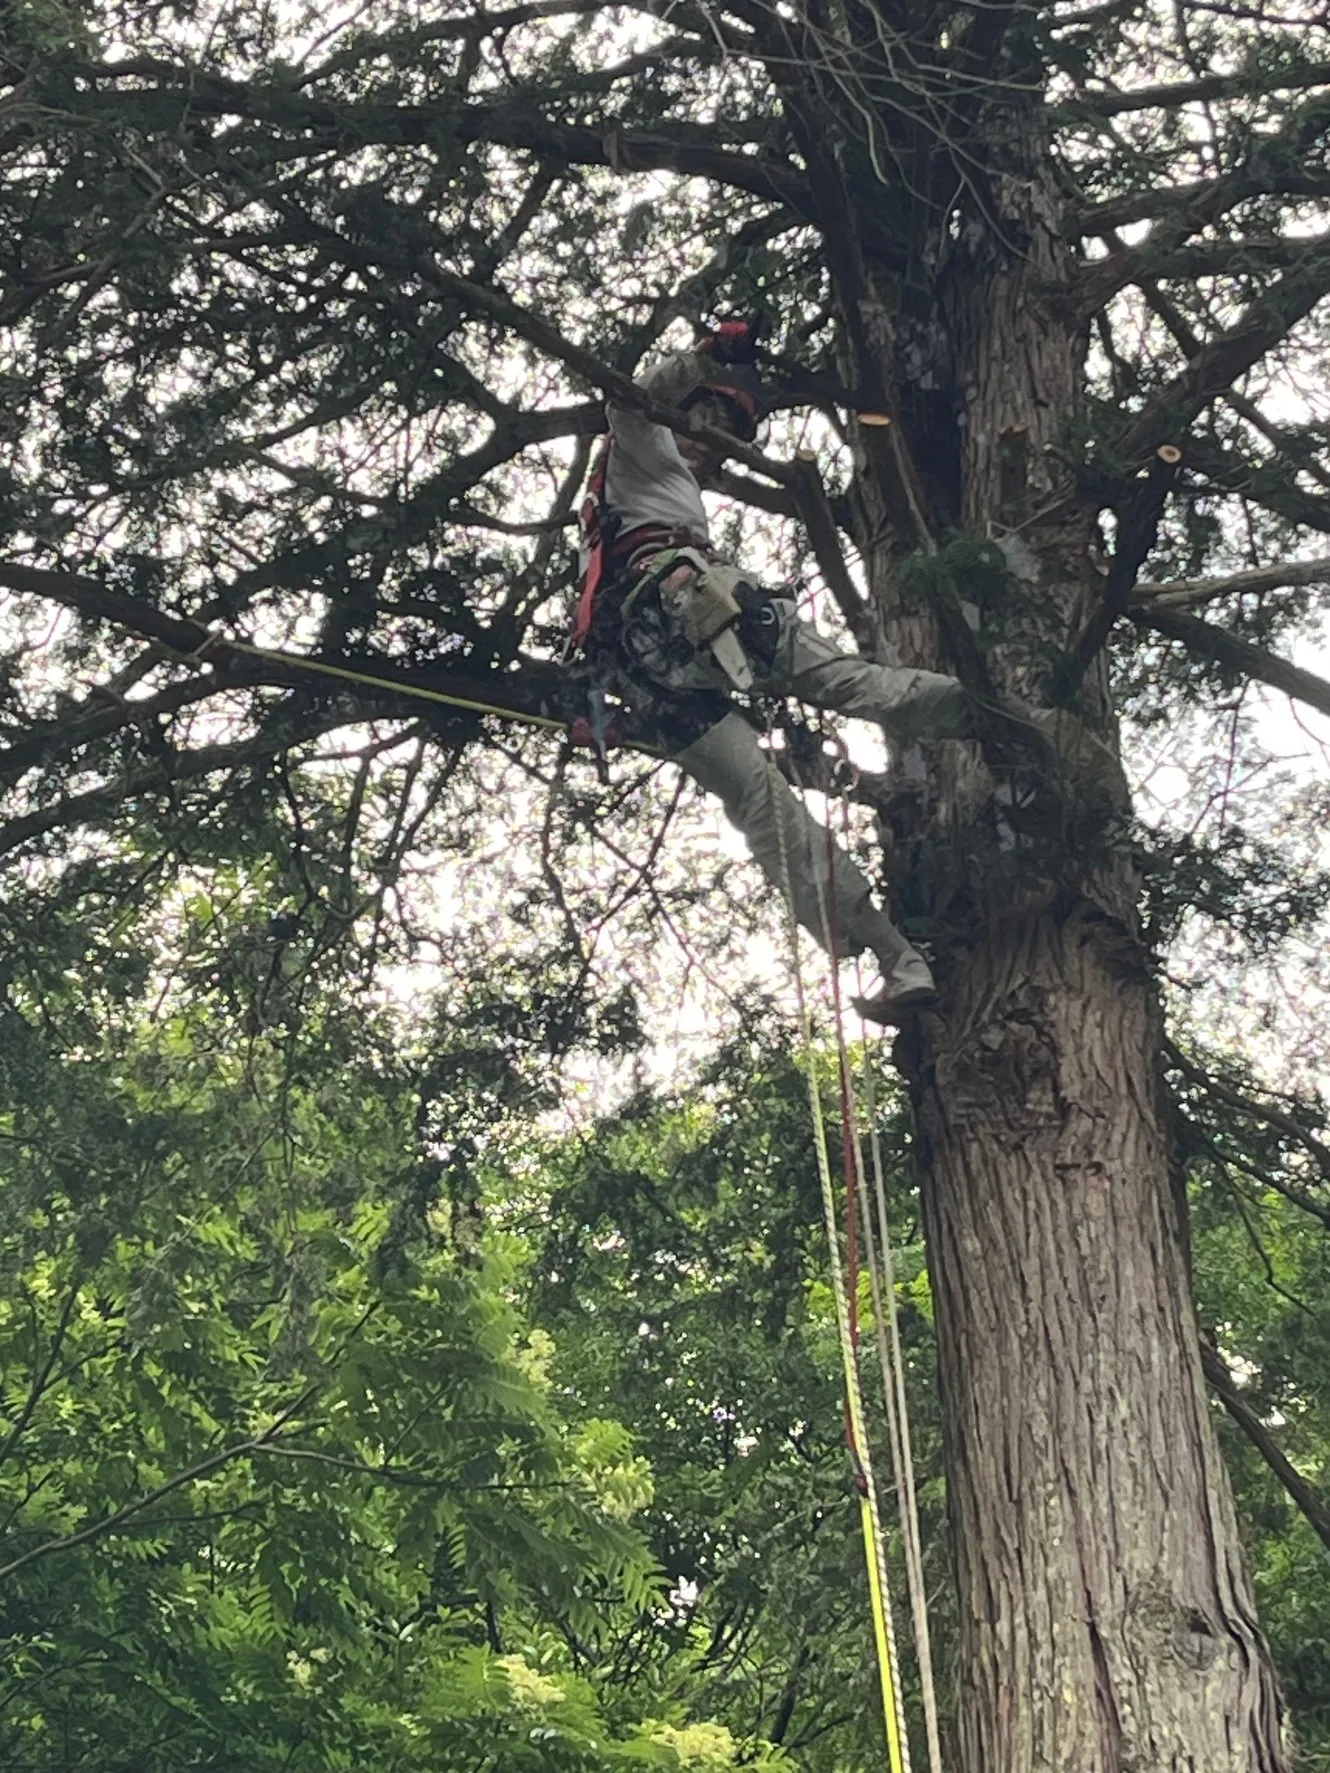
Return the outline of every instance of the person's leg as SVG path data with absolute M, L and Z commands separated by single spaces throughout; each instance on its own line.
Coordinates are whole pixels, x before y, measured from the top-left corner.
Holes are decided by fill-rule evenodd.
M 882 666 L 844 651 L 799 616 L 794 602 L 745 585 L 737 592 L 744 612 L 738 630 L 757 673 L 760 688 L 880 724 L 891 738 L 903 744 L 926 738 L 975 738 L 977 702 L 956 679 L 934 672 Z M 1044 775 L 1076 785 L 1079 791 L 1110 806 L 1125 807 L 1129 796 L 1119 763 L 1109 747 L 1068 710 L 1031 708 L 1013 695 L 999 695 L 984 707 L 989 724 L 1004 725 Z
M 690 777 L 719 798 L 769 881 L 783 894 L 788 889 L 797 920 L 829 951 L 831 944 L 824 922 L 824 904 L 832 907 L 844 955 L 871 949 L 890 984 L 884 1002 L 920 1001 L 931 993 L 932 982 L 925 962 L 873 901 L 869 883 L 848 854 L 832 839 L 829 858 L 827 830 L 814 820 L 763 750 L 751 726 L 733 711 L 674 757 Z
M 653 717 L 670 756 L 704 789 L 717 795 L 769 882 L 783 895 L 788 891 L 797 920 L 830 952 L 825 907 L 831 906 L 843 956 L 871 950 L 883 975 L 882 987 L 860 1006 L 867 1018 L 890 1023 L 905 1009 L 931 1000 L 936 993 L 927 963 L 873 901 L 869 883 L 847 853 L 833 842 L 829 858 L 827 831 L 812 818 L 761 747 L 752 726 L 730 707 L 719 687 L 725 681 L 713 664 L 685 646 L 681 656 L 678 625 L 654 597 L 639 603 L 621 629 L 629 682 L 649 687 Z
M 895 739 L 905 744 L 919 738 L 968 738 L 974 734 L 973 705 L 969 694 L 955 678 L 928 671 L 884 666 L 845 651 L 799 616 L 795 602 L 744 586 L 738 595 L 744 613 L 738 629 L 763 689 L 794 696 L 813 705 L 877 722 Z

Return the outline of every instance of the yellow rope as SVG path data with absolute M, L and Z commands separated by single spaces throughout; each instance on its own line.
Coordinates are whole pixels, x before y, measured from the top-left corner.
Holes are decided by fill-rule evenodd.
M 569 725 L 568 719 L 493 705 L 480 700 L 416 684 L 400 682 L 352 668 L 218 635 L 215 639 L 216 647 L 291 669 L 339 679 L 377 690 L 554 730 L 561 730 Z M 206 643 L 192 652 L 179 652 L 176 656 L 198 660 L 209 656 L 211 643 Z
M 869 1583 L 872 1615 L 891 1773 L 910 1773 L 910 1761 L 900 1688 L 898 1664 L 888 1593 L 884 1545 L 854 1345 L 845 1275 L 840 1253 L 836 1201 L 810 1021 L 799 973 L 795 970 L 802 1026 L 802 1048 L 807 1080 L 844 1379 L 846 1403 L 858 1466 L 861 1523 Z
M 876 1328 L 899 1509 L 916 1654 L 918 1660 L 930 1773 L 942 1773 L 943 1763 L 920 1532 L 910 1426 L 905 1387 L 905 1369 L 896 1302 L 894 1267 L 871 1057 L 866 1039 L 864 1043 L 864 1109 L 869 1132 L 878 1236 L 876 1241 L 881 1267 L 880 1283 L 874 1258 L 871 1210 L 862 1162 L 858 1168 L 874 1294 Z M 883 1305 L 890 1339 L 883 1337 Z
M 883 1398 L 906 1568 L 908 1594 L 919 1672 L 930 1773 L 944 1773 L 920 1532 L 904 1364 L 896 1302 L 893 1257 L 871 1056 L 865 1021 L 860 1017 L 864 1083 L 864 1111 L 870 1142 L 876 1211 L 876 1238 L 862 1151 L 860 1116 L 841 1022 L 837 1023 L 838 1050 L 851 1127 L 854 1131 L 854 1166 L 874 1310 L 874 1326 L 883 1390 Z M 850 838 L 848 803 L 841 803 L 847 852 Z M 858 957 L 854 966 L 860 999 L 865 993 Z M 827 926 L 827 903 L 819 882 L 819 907 Z M 829 880 L 834 891 L 834 857 L 829 849 Z M 848 761 L 843 743 L 839 748 Z
M 770 780 L 790 938 L 791 965 L 801 1028 L 801 1059 L 806 1076 L 844 1380 L 846 1408 L 858 1466 L 856 1480 L 860 1495 L 860 1517 L 870 1593 L 870 1602 L 890 1773 L 912 1773 L 901 1691 L 882 1532 L 853 1339 L 846 1281 L 840 1253 L 838 1217 L 812 1029 L 799 952 L 799 934 L 791 881 L 784 820 L 774 801 L 777 785 L 774 763 Z M 824 927 L 829 931 L 828 909 L 819 884 L 819 908 Z

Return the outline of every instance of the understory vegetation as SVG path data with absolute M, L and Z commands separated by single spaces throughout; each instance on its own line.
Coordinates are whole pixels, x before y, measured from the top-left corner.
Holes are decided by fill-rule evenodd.
M 241 868 L 172 907 L 173 971 L 145 964 L 104 863 L 83 883 L 32 896 L 10 959 L 3 1037 L 0 1550 L 0 1764 L 13 1769 L 426 1769 L 793 1766 L 829 1772 L 873 1763 L 881 1731 L 857 1510 L 842 1439 L 838 1356 L 797 1032 L 771 1004 L 757 1004 L 720 1053 L 686 1086 L 630 1088 L 612 1112 L 571 1130 L 549 1122 L 559 1060 L 479 977 L 433 1019 L 362 1008 L 298 937 L 280 938 Z M 1197 1093 L 1190 1171 L 1200 1306 L 1241 1404 L 1317 1488 L 1330 1460 L 1330 1291 L 1324 1228 L 1280 1188 L 1299 1189 L 1297 1146 L 1227 1109 L 1216 1122 Z M 1222 1425 L 1263 1611 L 1309 1768 L 1330 1764 L 1330 1551 L 1239 1426 Z M 884 1122 L 936 1657 L 949 1670 L 948 1558 L 927 1281 L 898 1110 Z

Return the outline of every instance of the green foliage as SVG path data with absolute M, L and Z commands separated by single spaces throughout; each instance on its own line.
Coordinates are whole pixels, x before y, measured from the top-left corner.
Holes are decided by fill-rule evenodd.
M 0 1759 L 17 1769 L 360 1767 L 394 1773 L 498 1764 L 537 1773 L 797 1765 L 808 1773 L 851 1773 L 881 1752 L 860 1542 L 841 1438 L 838 1362 L 803 1084 L 780 1025 L 754 1024 L 687 1090 L 633 1096 L 584 1138 L 535 1130 L 549 1096 L 548 1021 L 513 1019 L 485 981 L 416 1035 L 303 979 L 300 1017 L 255 1027 L 252 995 L 217 993 L 206 966 L 168 984 L 112 929 L 49 906 L 41 947 L 14 945 L 1 1057 L 0 1624 L 7 1665 Z M 1292 1198 L 1316 1189 L 1306 1154 L 1326 1123 L 1297 1109 L 1284 1132 L 1214 1092 L 1241 1090 L 1242 1075 L 1207 1057 L 1204 1071 L 1178 1073 L 1193 1173 L 1197 1278 L 1203 1313 L 1250 1401 L 1313 1483 L 1328 1487 L 1330 1440 L 1323 1381 L 1330 1352 L 1326 1234 Z M 1323 1653 L 1330 1617 L 1324 1550 L 1241 1434 L 1223 1423 L 1257 1584 L 1309 1767 L 1330 1755 Z M 945 1670 L 952 1640 L 929 1289 L 909 1188 L 897 1179 L 898 1274 L 938 1658 Z M 177 926 L 215 930 L 220 899 L 201 890 Z M 220 878 L 233 908 L 249 890 L 235 872 Z M 905 1137 L 888 1095 L 887 1151 Z
M 452 1047 L 405 1042 L 394 1018 L 339 1010 L 310 988 L 299 1038 L 246 1031 L 246 1016 L 153 981 L 112 941 L 79 970 L 47 948 L 42 969 L 12 982 L 0 1051 L 0 1372 L 0 1631 L 6 1668 L 0 1762 L 15 1769 L 334 1768 L 468 1768 L 493 1751 L 514 1769 L 725 1766 L 724 1732 L 694 1736 L 619 1694 L 612 1720 L 574 1666 L 626 1621 L 652 1621 L 666 1605 L 658 1571 L 635 1521 L 652 1496 L 652 1471 L 625 1428 L 608 1419 L 565 1428 L 550 1387 L 551 1344 L 514 1306 L 512 1259 L 485 1237 L 450 1235 L 429 1122 L 447 1100 L 478 1143 L 503 1125 L 506 1058 L 458 1025 Z
M 1189 922 L 1203 922 L 1231 933 L 1252 951 L 1271 953 L 1294 932 L 1314 928 L 1330 896 L 1330 873 L 1308 862 L 1305 856 L 1270 842 L 1232 823 L 1214 837 L 1185 833 L 1141 833 L 1140 857 L 1144 892 L 1144 924 L 1151 940 L 1162 951 L 1175 941 Z
M 590 1143 L 552 1146 L 541 1165 L 551 1184 L 548 1221 L 529 1280 L 532 1311 L 550 1330 L 558 1353 L 554 1371 L 575 1418 L 607 1411 L 630 1428 L 652 1462 L 656 1494 L 642 1519 L 677 1603 L 670 1626 L 618 1640 L 605 1659 L 615 1678 L 676 1689 L 689 1714 L 720 1716 L 741 1740 L 777 1740 L 806 1769 L 833 1771 L 872 1764 L 884 1749 L 857 1505 L 844 1450 L 839 1357 L 804 1079 L 782 1030 L 767 1026 L 732 1043 L 684 1095 L 643 1094 L 605 1120 Z M 946 1565 L 930 1330 L 917 1306 L 926 1294 L 918 1243 L 906 1242 L 898 1276 L 923 1478 L 929 1570 L 940 1585 Z M 901 1147 L 903 1126 L 895 1116 L 885 1130 L 888 1151 Z M 866 1358 L 864 1386 L 876 1387 L 876 1372 Z M 918 1237 L 907 1216 L 897 1233 Z M 911 1705 L 918 1701 L 907 1656 Z
M 999 547 L 960 536 L 933 554 L 913 554 L 899 565 L 898 574 L 907 609 L 931 610 L 940 598 L 967 600 L 999 622 L 1004 609 L 1022 606 L 1019 583 L 1009 569 Z
M 1243 1071 L 1216 1054 L 1178 1054 L 1183 1149 L 1189 1154 L 1196 1277 L 1201 1319 L 1237 1381 L 1242 1399 L 1320 1498 L 1330 1498 L 1330 1402 L 1324 1380 L 1330 1365 L 1330 1168 L 1322 1141 L 1327 1123 L 1326 1105 L 1254 1095 Z M 1235 1485 L 1261 1611 L 1286 1688 L 1300 1749 L 1300 1764 L 1321 1773 L 1330 1763 L 1330 1553 L 1239 1425 L 1221 1416 L 1221 1438 Z M 1279 1120 L 1273 1122 L 1258 1111 L 1265 1104 Z

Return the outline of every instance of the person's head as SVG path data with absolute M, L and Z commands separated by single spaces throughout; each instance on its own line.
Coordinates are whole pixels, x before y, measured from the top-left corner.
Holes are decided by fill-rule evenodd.
M 726 372 L 733 380 L 703 383 L 684 404 L 685 410 L 700 423 L 745 442 L 751 442 L 755 435 L 762 406 L 760 384 L 753 373 L 734 370 Z M 682 458 L 699 483 L 704 483 L 716 473 L 725 457 L 725 449 L 690 432 L 675 432 L 675 438 Z

